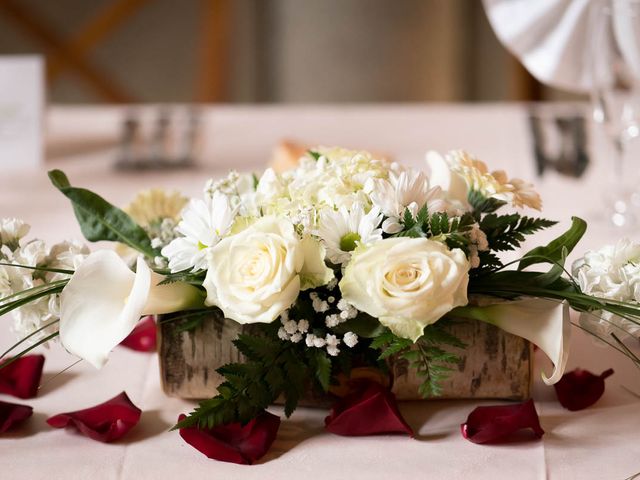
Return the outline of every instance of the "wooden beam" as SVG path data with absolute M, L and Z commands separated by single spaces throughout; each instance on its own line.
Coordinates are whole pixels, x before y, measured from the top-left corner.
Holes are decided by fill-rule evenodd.
M 541 101 L 543 96 L 543 85 L 534 77 L 527 70 L 518 59 L 510 55 L 509 63 L 510 69 L 509 96 L 511 101 Z
M 133 98 L 121 88 L 112 81 L 108 80 L 106 74 L 72 50 L 67 48 L 61 37 L 51 29 L 29 8 L 14 0 L 1 0 L 0 5 L 0 12 L 4 13 L 34 39 L 41 44 L 49 55 L 55 54 L 66 64 L 77 72 L 93 89 L 99 96 L 110 102 L 123 103 L 133 102 Z
M 84 27 L 67 41 L 67 49 L 74 51 L 77 56 L 84 56 L 89 52 L 102 40 L 127 19 L 137 12 L 140 8 L 146 4 L 150 0 L 114 0 L 97 13 Z M 49 60 L 48 71 L 49 80 L 53 82 L 64 69 L 64 60 L 55 55 Z
M 199 73 L 196 78 L 195 95 L 194 100 L 200 102 L 217 102 L 226 100 L 229 66 L 230 29 L 232 18 L 231 10 L 232 6 L 230 0 L 201 0 L 202 14 L 199 55 Z

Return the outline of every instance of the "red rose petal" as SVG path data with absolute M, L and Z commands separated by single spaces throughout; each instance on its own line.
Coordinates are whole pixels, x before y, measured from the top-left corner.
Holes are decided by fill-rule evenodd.
M 181 437 L 189 444 L 211 459 L 240 464 L 253 464 L 265 454 L 273 443 L 280 425 L 280 417 L 265 411 L 244 425 L 237 423 L 218 426 L 211 429 L 199 429 L 195 427 L 183 428 L 179 430 Z M 182 421 L 186 415 L 180 415 L 178 421 Z
M 461 430 L 463 437 L 475 443 L 495 443 L 509 440 L 509 436 L 522 429 L 531 428 L 535 436 L 539 438 L 544 434 L 544 430 L 540 427 L 539 419 L 532 399 L 525 402 L 511 405 L 487 406 L 478 407 L 471 412 L 465 423 L 461 424 Z
M 338 400 L 333 406 L 329 416 L 325 417 L 325 429 L 332 433 L 347 436 L 358 436 L 397 433 L 407 434 L 413 437 L 413 432 L 402 417 L 398 409 L 395 397 L 388 388 L 376 382 L 368 381 L 360 384 L 360 388 L 354 392 Z
M 25 355 L 13 361 L 4 367 L 0 366 L 0 393 L 6 394 L 25 399 L 36 397 L 42 374 L 45 357 L 42 355 Z
M 63 428 L 67 426 L 73 426 L 82 434 L 97 441 L 110 442 L 119 439 L 138 423 L 142 411 L 132 403 L 126 393 L 122 392 L 121 394 L 102 404 L 86 409 L 73 412 L 58 414 L 46 420 L 49 425 L 56 428 Z
M 564 374 L 560 381 L 554 385 L 557 397 L 562 406 L 571 411 L 577 411 L 588 407 L 592 405 L 603 395 L 605 387 L 605 379 L 614 373 L 613 369 L 609 369 L 605 371 L 600 375 L 596 375 L 586 370 L 576 369 L 572 371 Z
M 154 316 L 150 315 L 143 318 L 134 329 L 120 344 L 121 345 L 130 349 L 143 352 L 155 352 L 157 349 L 157 328 Z
M 33 412 L 32 407 L 23 405 L 0 401 L 0 433 L 4 433 L 25 420 L 31 416 Z

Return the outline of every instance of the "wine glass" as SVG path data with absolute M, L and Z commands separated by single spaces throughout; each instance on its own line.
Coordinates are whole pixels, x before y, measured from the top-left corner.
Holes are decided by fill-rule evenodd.
M 601 129 L 608 141 L 612 158 L 609 170 L 609 179 L 605 180 L 605 201 L 607 217 L 615 226 L 630 229 L 640 226 L 640 190 L 638 181 L 640 177 L 640 73 L 640 0 L 594 0 L 590 8 L 589 27 L 587 31 L 589 41 L 586 58 L 592 82 L 592 101 L 594 121 Z

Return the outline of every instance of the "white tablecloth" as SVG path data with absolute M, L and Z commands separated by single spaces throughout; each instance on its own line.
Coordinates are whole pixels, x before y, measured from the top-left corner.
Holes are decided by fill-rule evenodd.
M 545 479 L 624 479 L 640 471 L 640 430 L 639 399 L 624 388 L 640 393 L 639 371 L 621 355 L 595 345 L 575 330 L 569 369 L 579 366 L 598 373 L 612 366 L 617 372 L 607 380 L 605 396 L 595 406 L 579 412 L 567 412 L 557 403 L 553 389 L 536 382 L 534 397 L 545 434 L 542 440 L 496 446 L 475 445 L 463 439 L 458 426 L 475 406 L 496 402 L 466 401 L 401 403 L 402 413 L 418 434 L 415 439 L 390 436 L 344 438 L 323 432 L 324 411 L 300 409 L 289 419 L 283 421 L 271 451 L 257 466 L 241 466 L 209 460 L 168 430 L 180 413 L 189 411 L 194 404 L 165 396 L 160 387 L 157 356 L 117 348 L 106 367 L 99 372 L 82 363 L 45 385 L 36 399 L 24 401 L 36 410 L 27 427 L 0 437 L 0 478 L 54 479 L 239 478 L 316 478 Z M 562 221 L 559 226 L 536 238 L 536 244 L 551 238 L 567 226 L 571 215 L 597 220 L 600 199 L 596 190 L 607 163 L 596 164 L 581 182 L 552 173 L 536 179 L 525 108 L 517 105 L 480 105 L 476 106 L 222 107 L 206 110 L 204 154 L 198 170 L 128 174 L 111 170 L 122 111 L 115 108 L 53 108 L 48 116 L 50 149 L 59 151 L 68 144 L 83 139 L 85 153 L 73 153 L 71 149 L 41 169 L 0 175 L 0 216 L 18 216 L 33 225 L 32 234 L 51 242 L 80 236 L 68 201 L 49 184 L 45 171 L 50 168 L 64 168 L 74 185 L 90 188 L 116 204 L 125 204 L 140 188 L 153 186 L 170 187 L 198 196 L 207 177 L 220 175 L 231 167 L 241 170 L 261 169 L 276 141 L 286 137 L 308 142 L 363 148 L 391 154 L 398 160 L 420 166 L 426 149 L 465 148 L 496 168 L 505 168 L 510 174 L 535 181 L 546 203 L 544 215 Z M 104 445 L 73 433 L 49 428 L 45 422 L 47 416 L 99 404 L 124 390 L 143 411 L 140 423 L 120 442 Z M 45 353 L 45 382 L 75 360 L 55 344 Z M 592 248 L 615 239 L 615 233 L 595 222 L 579 248 Z M 0 350 L 13 343 L 6 317 L 0 330 Z

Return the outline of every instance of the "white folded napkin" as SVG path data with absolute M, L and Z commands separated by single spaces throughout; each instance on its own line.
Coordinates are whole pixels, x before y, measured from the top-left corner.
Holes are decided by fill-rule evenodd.
M 500 41 L 520 60 L 531 74 L 544 84 L 572 91 L 588 91 L 593 85 L 592 65 L 607 70 L 613 70 L 612 61 L 601 61 L 597 64 L 592 64 L 594 48 L 607 48 L 606 42 L 593 42 L 595 33 L 590 28 L 592 11 L 589 6 L 596 8 L 609 5 L 615 39 L 621 55 L 630 72 L 636 79 L 640 79 L 640 18 L 633 15 L 630 0 L 615 0 L 608 2 L 592 0 L 483 0 L 489 20 Z M 598 82 L 609 77 L 613 81 L 613 72 L 598 71 Z M 602 10 L 596 14 L 603 15 Z

